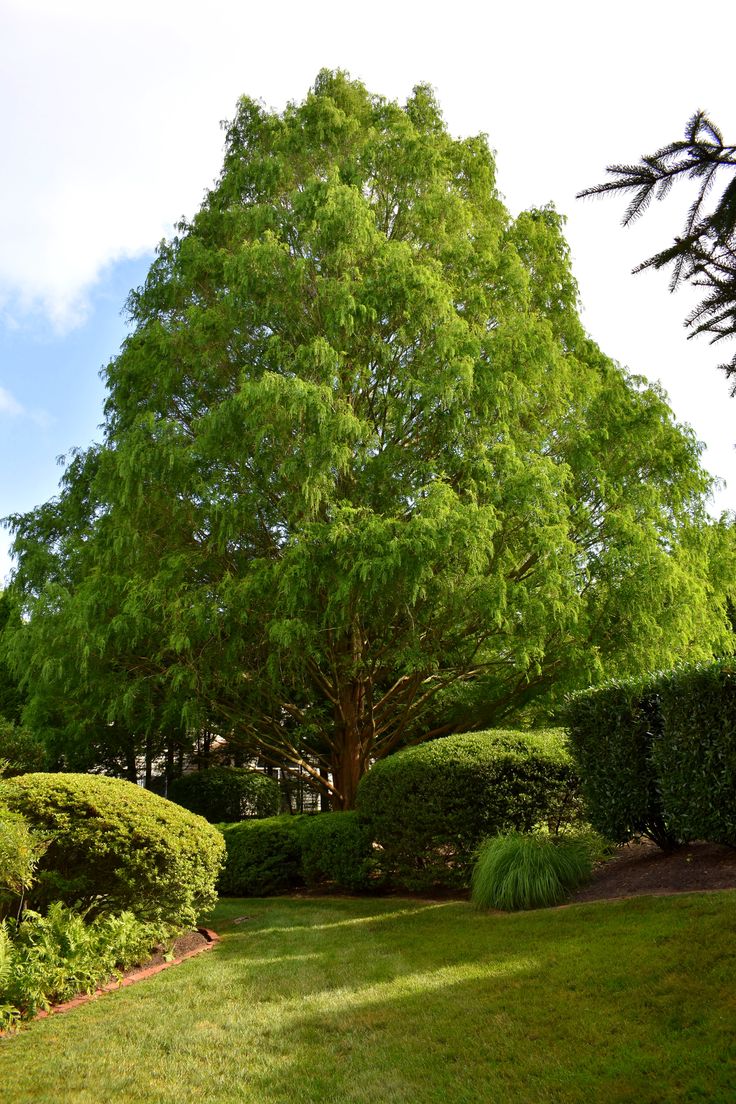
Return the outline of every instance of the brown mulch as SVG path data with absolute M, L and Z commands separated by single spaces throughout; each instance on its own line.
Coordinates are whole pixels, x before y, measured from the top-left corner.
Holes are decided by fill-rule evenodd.
M 693 842 L 673 852 L 665 853 L 649 840 L 633 841 L 620 848 L 614 856 L 597 867 L 590 882 L 570 898 L 569 904 L 643 895 L 660 895 L 736 888 L 736 848 L 704 842 Z

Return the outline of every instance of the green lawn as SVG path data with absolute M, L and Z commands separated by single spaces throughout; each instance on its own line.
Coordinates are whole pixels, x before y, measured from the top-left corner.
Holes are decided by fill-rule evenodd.
M 271 899 L 221 902 L 212 921 L 224 935 L 221 946 L 180 966 L 67 1014 L 37 1022 L 0 1044 L 0 1097 L 4 1104 L 95 1104 L 139 1100 L 154 1104 L 276 1104 L 337 1102 L 429 1104 L 533 1104 L 544 1101 L 658 1104 L 680 1101 L 732 1102 L 736 1095 L 734 1028 L 736 1021 L 736 892 L 669 898 L 650 898 L 512 915 L 476 913 L 466 903 L 355 899 Z

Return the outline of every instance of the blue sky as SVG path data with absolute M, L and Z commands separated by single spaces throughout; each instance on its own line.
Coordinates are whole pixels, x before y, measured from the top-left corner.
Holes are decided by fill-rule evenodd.
M 433 83 L 450 129 L 456 136 L 485 132 L 497 154 L 499 187 L 512 212 L 552 201 L 565 216 L 586 328 L 608 354 L 635 373 L 663 383 L 678 419 L 690 423 L 707 447 L 704 464 L 731 484 L 714 500 L 713 511 L 736 507 L 736 403 L 715 367 L 720 357 L 702 340 L 686 342 L 682 325 L 688 294 L 668 295 L 666 277 L 652 272 L 633 278 L 631 268 L 668 242 L 679 229 L 689 197 L 676 193 L 628 232 L 618 225 L 623 205 L 614 200 L 578 202 L 574 193 L 601 180 L 607 163 L 631 160 L 680 135 L 692 111 L 705 107 L 731 140 L 736 142 L 736 110 L 731 69 L 692 47 L 699 25 L 715 24 L 723 41 L 734 41 L 736 9 L 718 0 L 701 0 L 697 8 L 677 0 L 623 0 L 607 8 L 582 0 L 520 0 L 514 5 L 468 0 L 374 0 L 368 8 L 331 0 L 284 0 L 258 7 L 233 0 L 105 0 L 0 0 L 0 152 L 0 515 L 29 509 L 54 494 L 61 473 L 55 459 L 74 446 L 86 447 L 98 434 L 104 396 L 98 370 L 117 352 L 125 330 L 120 313 L 128 291 L 143 280 L 157 243 L 182 215 L 192 215 L 219 170 L 222 150 L 221 120 L 232 116 L 238 95 L 246 93 L 281 111 L 289 99 L 301 100 L 321 67 L 345 68 L 372 90 L 403 101 L 418 81 Z M 0 534 L 0 584 L 10 568 L 7 534 Z

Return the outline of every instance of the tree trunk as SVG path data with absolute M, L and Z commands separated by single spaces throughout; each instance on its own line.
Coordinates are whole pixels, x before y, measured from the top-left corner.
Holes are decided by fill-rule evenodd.
M 332 809 L 342 811 L 354 809 L 358 785 L 364 771 L 365 757 L 363 724 L 364 686 L 360 680 L 354 680 L 341 688 L 339 702 L 335 710 L 335 751 L 332 764 L 332 779 L 336 792 L 332 796 Z

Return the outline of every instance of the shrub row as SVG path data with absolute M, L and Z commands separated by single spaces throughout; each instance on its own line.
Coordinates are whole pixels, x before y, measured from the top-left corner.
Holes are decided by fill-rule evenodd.
M 664 848 L 696 838 L 736 846 L 736 664 L 726 660 L 680 669 L 643 681 L 615 683 L 574 696 L 567 708 L 572 753 L 578 763 L 583 791 L 593 827 L 619 843 L 639 834 L 648 836 Z
M 402 751 L 374 765 L 359 785 L 357 812 L 284 817 L 222 826 L 227 848 L 227 863 L 219 884 L 222 894 L 257 896 L 287 891 L 299 885 L 331 885 L 355 891 L 387 883 L 415 890 L 468 885 L 475 850 L 485 837 L 507 830 L 527 831 L 540 824 L 556 829 L 563 823 L 572 823 L 578 815 L 576 775 L 561 730 L 530 733 L 499 731 L 449 737 Z
M 313 815 L 282 816 L 221 826 L 227 849 L 226 863 L 219 882 L 220 893 L 232 896 L 264 896 L 286 892 L 299 886 L 314 886 L 326 884 L 355 891 L 369 887 L 373 863 L 371 838 L 354 811 Z

